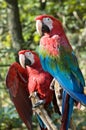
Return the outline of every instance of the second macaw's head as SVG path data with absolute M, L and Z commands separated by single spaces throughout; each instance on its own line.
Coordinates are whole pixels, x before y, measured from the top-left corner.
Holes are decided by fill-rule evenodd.
M 50 36 L 57 35 L 61 36 L 64 32 L 61 22 L 57 19 L 52 16 L 48 15 L 40 15 L 36 17 L 36 27 L 37 31 L 40 35 L 49 34 Z
M 38 56 L 35 52 L 28 50 L 23 50 L 19 51 L 18 55 L 19 53 L 19 61 L 22 67 L 25 68 L 27 67 L 25 66 L 37 67 L 35 66 L 40 66 L 41 64 L 40 65 L 40 60 Z

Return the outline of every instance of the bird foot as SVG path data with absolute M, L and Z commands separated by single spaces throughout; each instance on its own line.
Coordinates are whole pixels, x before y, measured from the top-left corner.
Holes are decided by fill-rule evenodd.
M 39 107 L 40 105 L 45 104 L 45 100 L 42 100 L 38 97 L 37 92 L 34 92 L 30 94 L 29 98 L 31 98 L 31 100 L 33 108 Z
M 37 92 L 35 91 L 36 92 L 32 92 L 29 97 L 29 98 L 33 97 L 34 99 L 37 95 Z
M 37 103 L 33 104 L 33 108 L 39 107 L 41 105 L 45 103 L 45 100 L 39 100 Z

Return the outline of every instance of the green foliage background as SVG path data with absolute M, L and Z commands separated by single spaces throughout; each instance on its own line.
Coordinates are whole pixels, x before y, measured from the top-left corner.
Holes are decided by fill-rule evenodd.
M 18 0 L 18 5 L 20 13 L 20 19 L 23 31 L 23 36 L 25 41 L 24 46 L 25 49 L 35 49 L 38 44 L 39 40 L 39 37 L 35 29 L 35 17 L 40 14 L 49 14 L 54 16 L 61 20 L 63 24 L 66 33 L 75 51 L 78 58 L 80 64 L 80 68 L 81 68 L 84 75 L 86 81 L 86 0 L 47 0 L 46 6 L 43 10 L 38 0 L 28 0 L 22 1 L 24 0 Z M 19 118 L 13 105 L 9 99 L 9 96 L 6 88 L 5 81 L 6 74 L 10 64 L 12 64 L 15 60 L 15 52 L 18 51 L 14 49 L 12 43 L 11 37 L 9 32 L 8 23 L 7 8 L 7 4 L 5 0 L 0 0 L 0 130 L 13 130 L 18 128 L 22 129 L 26 129 L 22 122 Z M 85 114 L 86 110 L 85 108 L 84 110 L 80 111 L 75 110 L 73 114 L 74 120 L 77 126 L 77 130 L 86 130 L 86 118 Z M 38 130 L 37 129 L 35 121 L 35 117 L 33 121 L 34 123 L 34 129 Z

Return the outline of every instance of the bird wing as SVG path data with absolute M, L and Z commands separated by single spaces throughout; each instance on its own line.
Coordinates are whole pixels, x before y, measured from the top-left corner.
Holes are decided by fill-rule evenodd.
M 27 74 L 25 70 L 26 69 L 24 69 L 16 62 L 12 64 L 9 69 L 6 77 L 6 85 L 10 95 L 11 99 L 15 106 L 18 113 L 20 117 L 26 125 L 28 129 L 28 130 L 32 130 L 32 106 L 31 102 L 29 98 L 29 92 L 27 90 Z
M 81 71 L 79 67 L 78 60 L 77 62 L 77 57 L 75 55 L 73 51 L 72 51 L 71 55 L 72 59 L 72 62 L 74 62 L 69 64 L 70 66 L 71 71 L 75 76 L 79 82 L 80 82 L 83 87 L 85 86 L 85 81 Z M 71 62 L 71 60 L 68 61 Z
M 68 58 L 66 53 L 66 55 L 62 54 L 60 58 L 60 55 L 52 55 L 52 52 L 49 51 L 49 53 L 48 50 L 48 48 L 50 49 L 51 45 L 47 47 L 47 43 L 48 45 L 50 44 L 50 40 L 53 41 L 50 39 L 46 37 L 42 37 L 44 38 L 41 38 L 40 47 L 39 45 L 38 51 L 41 63 L 44 70 L 49 72 L 60 84 L 63 88 L 71 97 L 80 102 L 83 104 L 86 104 L 86 95 L 83 94 L 83 87 L 82 87 L 84 84 L 84 80 L 81 72 L 78 66 L 77 60 L 75 63 L 76 58 L 72 53 L 71 59 L 69 54 Z M 59 47 L 57 53 L 60 54 L 58 53 L 60 48 Z M 56 47 L 54 46 L 55 47 L 55 51 L 56 51 Z

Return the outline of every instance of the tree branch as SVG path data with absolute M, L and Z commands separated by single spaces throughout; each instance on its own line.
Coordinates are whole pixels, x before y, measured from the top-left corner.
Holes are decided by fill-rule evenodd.
M 43 104 L 39 105 L 38 107 L 34 108 L 33 109 L 34 112 L 39 115 L 43 122 L 46 126 L 48 130 L 58 130 L 58 129 L 55 124 L 54 124 L 52 120 L 45 109 L 44 108 Z M 39 98 L 35 93 L 34 91 L 30 96 L 32 104 L 33 107 L 34 105 L 35 104 L 40 100 Z

